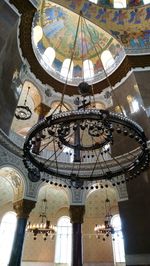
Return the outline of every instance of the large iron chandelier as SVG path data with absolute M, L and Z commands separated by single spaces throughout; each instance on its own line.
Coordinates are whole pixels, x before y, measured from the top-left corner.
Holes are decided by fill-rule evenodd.
M 122 114 L 116 113 L 110 111 L 93 108 L 94 98 L 94 93 L 93 86 L 85 82 L 84 77 L 78 88 L 80 96 L 75 101 L 75 110 L 62 111 L 66 86 L 72 61 L 74 56 L 79 27 L 88 33 L 91 39 L 91 44 L 95 50 L 100 61 L 101 61 L 98 49 L 95 45 L 89 28 L 81 13 L 80 14 L 70 63 L 62 97 L 56 111 L 32 127 L 27 136 L 23 147 L 24 155 L 23 161 L 29 172 L 29 178 L 33 181 L 38 181 L 40 178 L 40 173 L 43 172 L 49 174 L 49 180 L 53 180 L 54 177 L 61 184 L 60 179 L 66 180 L 69 187 L 73 186 L 77 188 L 88 188 L 90 184 L 94 181 L 106 180 L 111 181 L 113 185 L 123 183 L 134 178 L 141 173 L 144 169 L 148 167 L 149 161 L 149 154 L 147 146 L 147 140 L 143 130 L 138 124 Z M 122 138 L 133 141 L 128 150 L 125 154 L 118 155 L 113 152 L 113 146 Z M 67 147 L 74 159 L 66 161 L 66 156 L 65 151 Z M 104 67 L 103 68 L 110 87 L 111 86 Z M 85 158 L 93 158 L 85 163 Z
M 49 220 L 48 221 L 46 213 L 47 207 L 47 201 L 48 200 L 44 199 L 42 201 L 42 210 L 39 216 L 40 220 L 39 223 L 32 223 L 29 221 L 27 225 L 26 231 L 29 232 L 33 233 L 33 239 L 36 240 L 38 235 L 42 235 L 43 236 L 43 240 L 46 241 L 48 236 L 49 237 L 52 239 L 54 238 L 56 231 L 56 226 L 52 225 L 51 224 Z

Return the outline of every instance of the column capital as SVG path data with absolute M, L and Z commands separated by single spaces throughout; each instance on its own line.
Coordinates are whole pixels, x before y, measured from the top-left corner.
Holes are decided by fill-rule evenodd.
M 71 220 L 71 223 L 78 223 L 82 224 L 83 222 L 84 215 L 85 211 L 85 206 L 83 205 L 70 205 L 69 212 Z
M 35 206 L 36 202 L 31 200 L 23 199 L 21 200 L 20 200 L 16 202 L 14 202 L 13 207 L 16 213 L 17 213 L 17 217 L 22 218 L 28 218 L 30 213 Z

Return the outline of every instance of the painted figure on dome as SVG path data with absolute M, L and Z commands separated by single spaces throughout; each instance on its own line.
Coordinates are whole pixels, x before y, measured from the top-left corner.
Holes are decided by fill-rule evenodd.
M 89 10 L 92 4 L 90 3 L 92 2 L 85 2 L 81 10 L 84 15 L 89 18 L 91 17 L 91 12 L 89 12 Z
M 97 18 L 100 22 L 105 23 L 106 23 L 106 8 L 102 8 L 98 10 L 98 15 L 97 13 L 96 20 Z
M 97 5 L 89 5 L 89 7 L 85 13 L 85 11 L 83 12 L 85 17 L 90 18 L 94 16 L 97 11 Z M 84 10 L 84 5 L 83 8 L 82 10 Z
M 119 25 L 124 25 L 124 20 L 126 17 L 126 12 L 124 12 L 121 10 L 116 10 L 114 14 L 114 17 L 112 19 L 113 22 L 117 22 L 115 23 Z
M 81 0 L 74 0 L 70 1 L 71 3 L 69 5 L 70 8 L 74 10 L 78 8 L 80 8 L 81 5 L 83 1 Z
M 143 10 L 138 10 L 140 9 L 136 8 L 130 12 L 130 19 L 128 21 L 129 23 L 140 24 L 141 23 L 141 19 L 140 18 L 143 13 Z
M 146 9 L 146 15 L 145 20 L 149 20 L 150 18 L 150 7 L 149 7 L 147 8 Z

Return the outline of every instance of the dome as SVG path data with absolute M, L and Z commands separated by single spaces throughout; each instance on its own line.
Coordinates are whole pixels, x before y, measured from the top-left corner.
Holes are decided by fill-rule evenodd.
M 123 48 L 115 38 L 101 28 L 99 27 L 75 13 L 65 8 L 48 1 L 41 4 L 37 12 L 34 16 L 32 34 L 32 44 L 35 55 L 41 65 L 49 75 L 66 84 L 66 78 L 68 84 L 76 86 L 85 79 L 90 84 L 96 83 L 105 78 L 107 72 L 107 75 L 111 74 L 120 64 L 124 58 L 125 54 Z

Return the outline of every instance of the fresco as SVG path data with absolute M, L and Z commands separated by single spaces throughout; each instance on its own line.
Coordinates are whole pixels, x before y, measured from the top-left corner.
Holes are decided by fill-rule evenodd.
M 143 5 L 143 0 L 128 0 L 128 9 L 117 9 L 109 8 L 108 6 L 112 7 L 112 1 L 110 0 L 105 1 L 99 0 L 98 5 L 92 3 L 88 1 L 80 0 L 77 1 L 73 0 L 62 0 L 61 5 L 77 13 L 81 11 L 85 17 L 97 25 L 105 30 L 109 33 L 121 43 L 128 48 L 140 47 L 141 48 L 150 46 L 149 24 L 150 22 L 150 4 Z M 54 2 L 59 4 L 58 0 L 53 1 Z
M 43 66 L 48 73 L 53 75 L 54 70 L 59 76 L 61 71 L 64 60 L 73 56 L 73 78 L 81 78 L 83 75 L 83 61 L 89 59 L 93 64 L 94 70 L 94 74 L 96 75 L 103 71 L 103 67 L 100 61 L 100 57 L 103 51 L 108 50 L 112 53 L 113 58 L 118 60 L 118 57 L 122 57 L 124 54 L 124 50 L 120 43 L 108 33 L 101 28 L 87 20 L 86 19 L 86 23 L 80 20 L 78 15 L 67 9 L 53 3 L 49 1 L 43 1 L 39 7 L 38 11 L 35 15 L 33 23 L 33 30 L 37 25 L 42 30 L 42 34 L 40 39 L 35 43 L 34 50 L 36 55 Z M 55 52 L 54 59 L 50 67 L 48 63 L 49 60 L 47 55 L 47 62 L 43 62 L 45 59 L 45 52 L 48 47 L 52 48 Z M 78 5 L 82 4 L 82 0 L 73 2 L 68 1 L 72 9 Z M 86 2 L 83 8 L 83 12 L 88 12 L 87 7 L 91 6 L 91 2 Z M 103 14 L 98 14 L 98 20 L 101 16 L 102 21 L 106 19 L 104 10 Z M 77 28 L 78 22 L 79 24 L 78 31 Z M 34 43 L 34 37 L 33 40 Z

